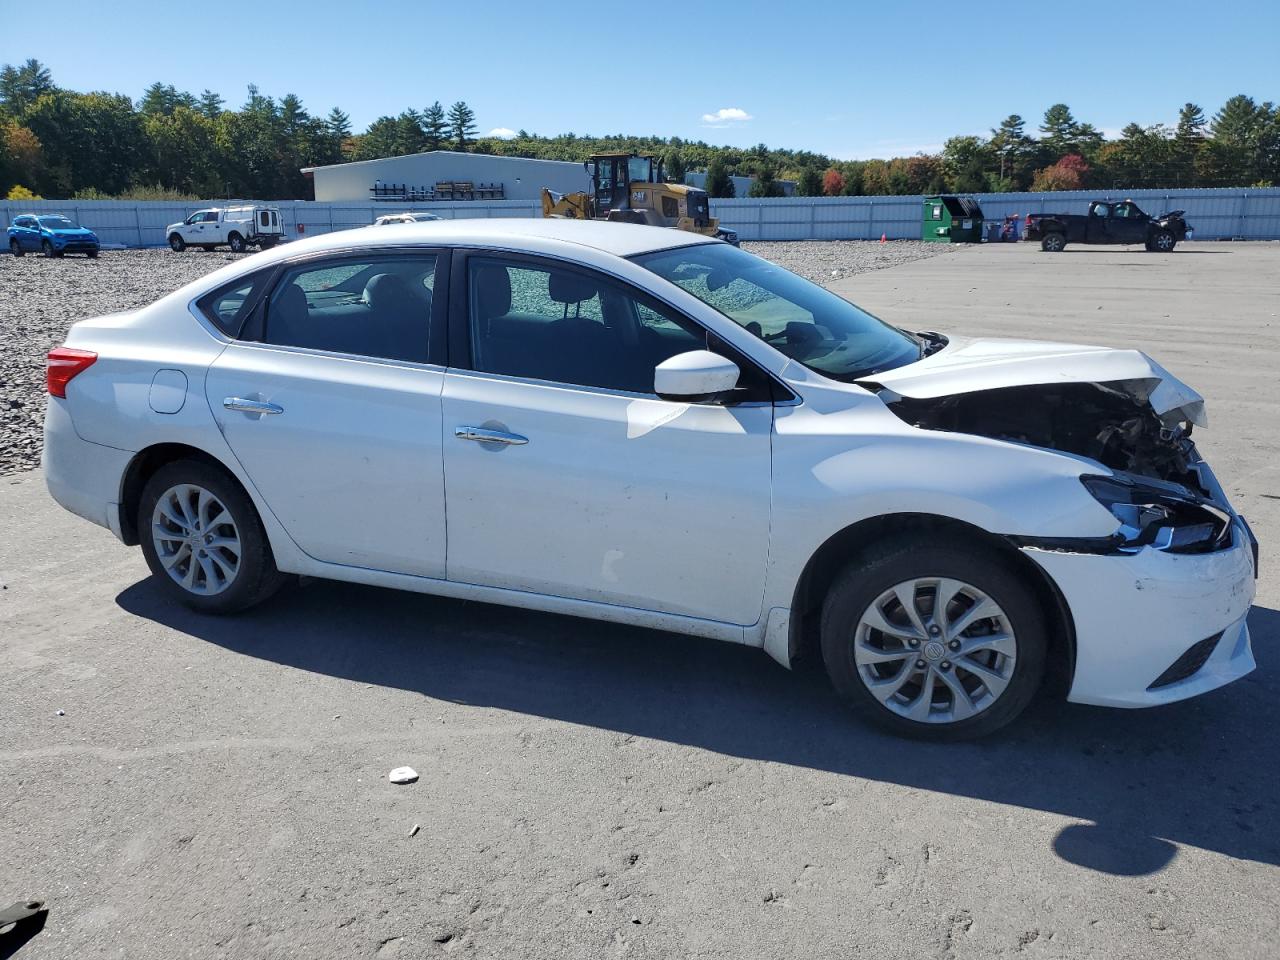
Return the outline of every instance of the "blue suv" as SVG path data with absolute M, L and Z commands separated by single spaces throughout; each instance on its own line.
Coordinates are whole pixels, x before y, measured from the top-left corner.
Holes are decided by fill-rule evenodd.
M 60 257 L 66 253 L 83 253 L 92 258 L 98 255 L 100 244 L 96 234 L 61 214 L 21 215 L 14 218 L 7 231 L 10 252 L 16 256 L 21 256 L 27 252 L 41 252 L 47 257 Z

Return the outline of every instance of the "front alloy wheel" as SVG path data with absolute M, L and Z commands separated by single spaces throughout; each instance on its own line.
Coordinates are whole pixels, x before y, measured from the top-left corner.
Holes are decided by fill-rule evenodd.
M 925 723 L 951 723 L 971 718 L 992 706 L 1007 689 L 1017 662 L 1017 639 L 1008 616 L 995 601 L 971 584 L 948 578 L 928 578 L 905 581 L 884 592 L 863 613 L 856 628 L 853 651 L 859 677 L 873 697 L 890 710 L 910 720 Z
M 1153 250 L 1157 252 L 1170 252 L 1176 247 L 1176 239 L 1171 231 L 1167 230 L 1161 230 L 1155 234 L 1151 242 Z
M 901 735 L 938 740 L 968 739 L 990 733 L 1015 719 L 1031 701 L 1043 676 L 1050 635 L 1039 595 L 1018 557 L 967 538 L 913 532 L 866 546 L 830 586 L 822 608 L 820 636 L 823 661 L 834 688 L 849 706 L 873 723 Z
M 193 484 L 180 484 L 163 492 L 156 502 L 152 517 L 152 538 L 156 555 L 168 576 L 183 589 L 198 596 L 214 596 L 230 588 L 239 572 L 243 549 L 234 517 L 212 492 Z

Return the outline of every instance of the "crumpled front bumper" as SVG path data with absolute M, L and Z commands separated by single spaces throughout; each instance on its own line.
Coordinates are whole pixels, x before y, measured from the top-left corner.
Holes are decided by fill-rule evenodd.
M 1181 554 L 1146 548 L 1134 554 L 1095 554 L 1028 548 L 1022 550 L 1056 582 L 1073 617 L 1076 637 L 1075 668 L 1068 699 L 1074 702 L 1119 707 L 1153 706 L 1199 695 L 1246 675 L 1256 668 L 1246 618 L 1256 592 L 1252 542 L 1241 520 L 1233 521 L 1231 547 L 1209 554 Z M 1172 682 L 1160 679 L 1193 646 L 1215 636 L 1219 638 L 1200 667 Z M 1200 659 L 1192 653 L 1192 666 Z

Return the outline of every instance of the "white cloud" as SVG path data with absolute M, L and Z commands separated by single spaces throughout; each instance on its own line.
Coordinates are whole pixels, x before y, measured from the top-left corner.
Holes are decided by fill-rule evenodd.
M 503 127 L 496 127 L 488 132 L 487 137 L 502 139 L 512 139 L 516 137 L 516 131 Z
M 750 121 L 754 118 L 746 111 L 736 107 L 720 108 L 716 113 L 702 114 L 702 120 L 705 125 L 722 128 L 734 123 Z

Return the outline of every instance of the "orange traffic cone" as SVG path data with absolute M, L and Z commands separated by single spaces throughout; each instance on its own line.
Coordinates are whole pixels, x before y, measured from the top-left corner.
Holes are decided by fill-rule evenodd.
M 882 236 L 880 240 L 880 243 L 887 243 L 887 233 L 882 233 Z

